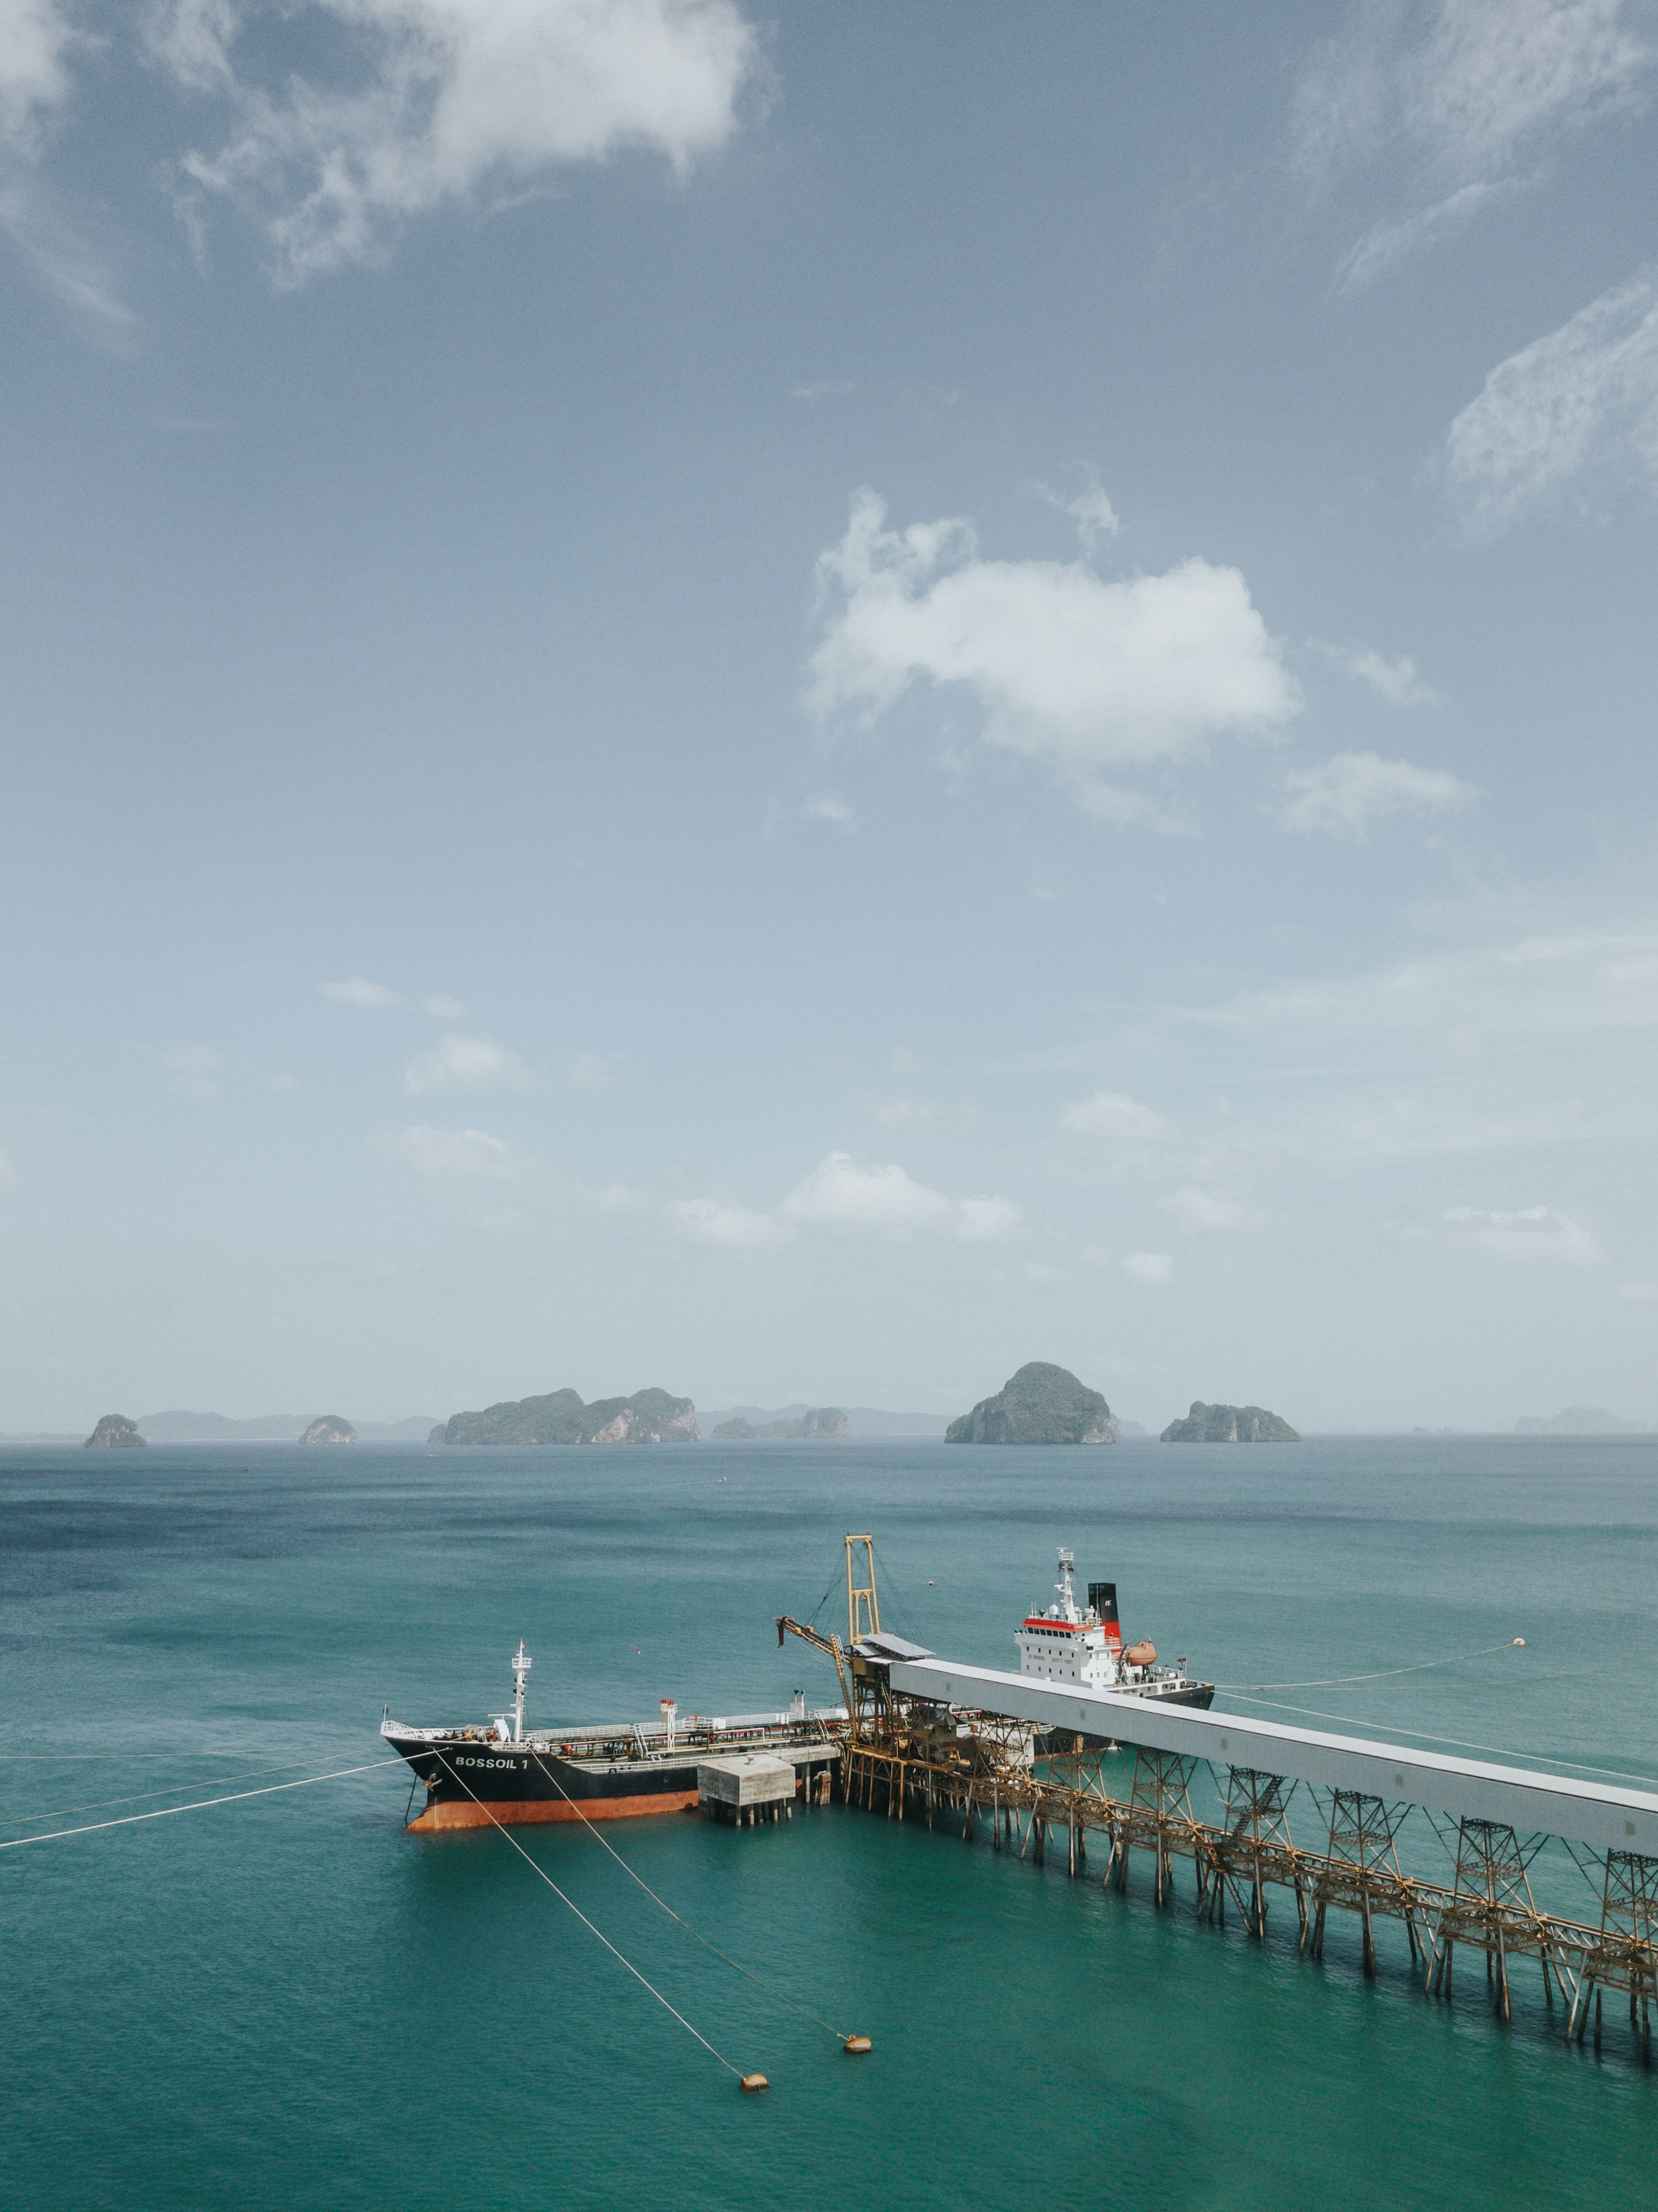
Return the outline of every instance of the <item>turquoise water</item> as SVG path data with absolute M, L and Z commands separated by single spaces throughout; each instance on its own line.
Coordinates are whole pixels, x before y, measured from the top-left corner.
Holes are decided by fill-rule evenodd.
M 1560 2047 L 1528 1969 L 1518 1972 L 1513 2028 L 1495 2026 L 1473 1972 L 1450 2007 L 1422 1999 L 1390 1928 L 1375 1984 L 1359 1975 L 1356 1930 L 1333 1918 L 1321 1966 L 1297 1959 L 1291 1911 L 1266 1945 L 1194 1924 L 1187 1875 L 1172 1911 L 975 1847 L 838 1808 L 754 1833 L 673 1815 L 611 1832 L 645 1877 L 711 1936 L 876 2047 L 853 2062 L 822 2028 L 732 1975 L 656 1911 L 583 1831 L 519 1832 L 533 1856 L 726 2056 L 774 2084 L 750 2100 L 605 1953 L 494 1832 L 416 1838 L 401 1832 L 407 1781 L 379 1767 L 348 1779 L 1 1854 L 0 2202 L 46 2211 L 453 2208 L 1093 2206 L 1518 2208 L 1657 2203 L 1658 2074 L 1643 2071 L 1614 2003 L 1600 2057 Z M 1048 1589 L 1056 1541 L 1121 1587 L 1125 1625 L 1223 1682 L 1300 1680 L 1502 1645 L 1455 1668 L 1278 1698 L 1370 1729 L 1405 1729 L 1658 1776 L 1658 1448 L 1648 1443 L 1315 1440 L 1281 1450 L 958 1453 L 930 1444 L 619 1451 L 14 1450 L 0 1464 L 6 1702 L 0 1740 L 0 1837 L 106 1818 L 381 1757 L 378 1719 L 470 1719 L 504 1703 L 518 1635 L 535 1655 L 531 1710 L 550 1719 L 650 1717 L 663 1693 L 704 1712 L 832 1698 L 828 1664 L 771 1628 L 838 1582 L 843 1530 L 875 1532 L 887 1622 L 958 1658 L 1010 1665 L 1014 1620 Z

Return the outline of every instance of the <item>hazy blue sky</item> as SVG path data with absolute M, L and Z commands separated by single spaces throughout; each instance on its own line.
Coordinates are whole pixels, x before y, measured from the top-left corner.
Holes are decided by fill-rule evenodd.
M 1505 1425 L 1578 1399 L 1658 1420 L 1655 495 L 1658 495 L 1658 9 L 1631 0 L 1428 0 L 1373 5 L 752 5 L 739 0 L 0 0 L 7 1047 L 0 1093 L 5 1427 L 68 1426 L 165 1405 L 434 1414 L 554 1386 L 961 1409 L 1033 1356 L 1071 1364 L 1124 1413 L 1160 1425 L 1195 1396 L 1264 1401 L 1303 1425 Z

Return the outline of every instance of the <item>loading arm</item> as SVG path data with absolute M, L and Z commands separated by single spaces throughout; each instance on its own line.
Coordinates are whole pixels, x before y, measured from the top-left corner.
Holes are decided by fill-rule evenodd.
M 832 1658 L 840 1680 L 842 1703 L 850 1717 L 853 1709 L 846 1668 L 846 1655 L 839 1639 L 833 1632 L 826 1634 L 787 1615 L 776 1617 L 779 1648 L 782 1648 L 787 1634 L 792 1633 Z

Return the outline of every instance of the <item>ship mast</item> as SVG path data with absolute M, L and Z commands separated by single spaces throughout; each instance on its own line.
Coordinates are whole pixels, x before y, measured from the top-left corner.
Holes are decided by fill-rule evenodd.
M 511 1662 L 516 1691 L 513 1704 L 513 1742 L 522 1742 L 525 1699 L 525 1681 L 533 1662 L 525 1651 L 524 1641 L 521 1637 L 517 1652 Z

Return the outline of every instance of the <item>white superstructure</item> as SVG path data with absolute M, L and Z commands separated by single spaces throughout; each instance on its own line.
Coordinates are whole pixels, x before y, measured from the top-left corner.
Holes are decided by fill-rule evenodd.
M 1099 1689 L 1117 1687 L 1123 1677 L 1121 1637 L 1115 1608 L 1114 1586 L 1099 1585 L 1090 1591 L 1090 1603 L 1086 1612 L 1077 1605 L 1073 1587 L 1074 1553 L 1062 1547 L 1058 1552 L 1057 1601 L 1042 1612 L 1032 1612 L 1015 1633 L 1023 1674 L 1047 1680 Z M 1097 1602 L 1108 1589 L 1111 1592 L 1103 1614 Z

